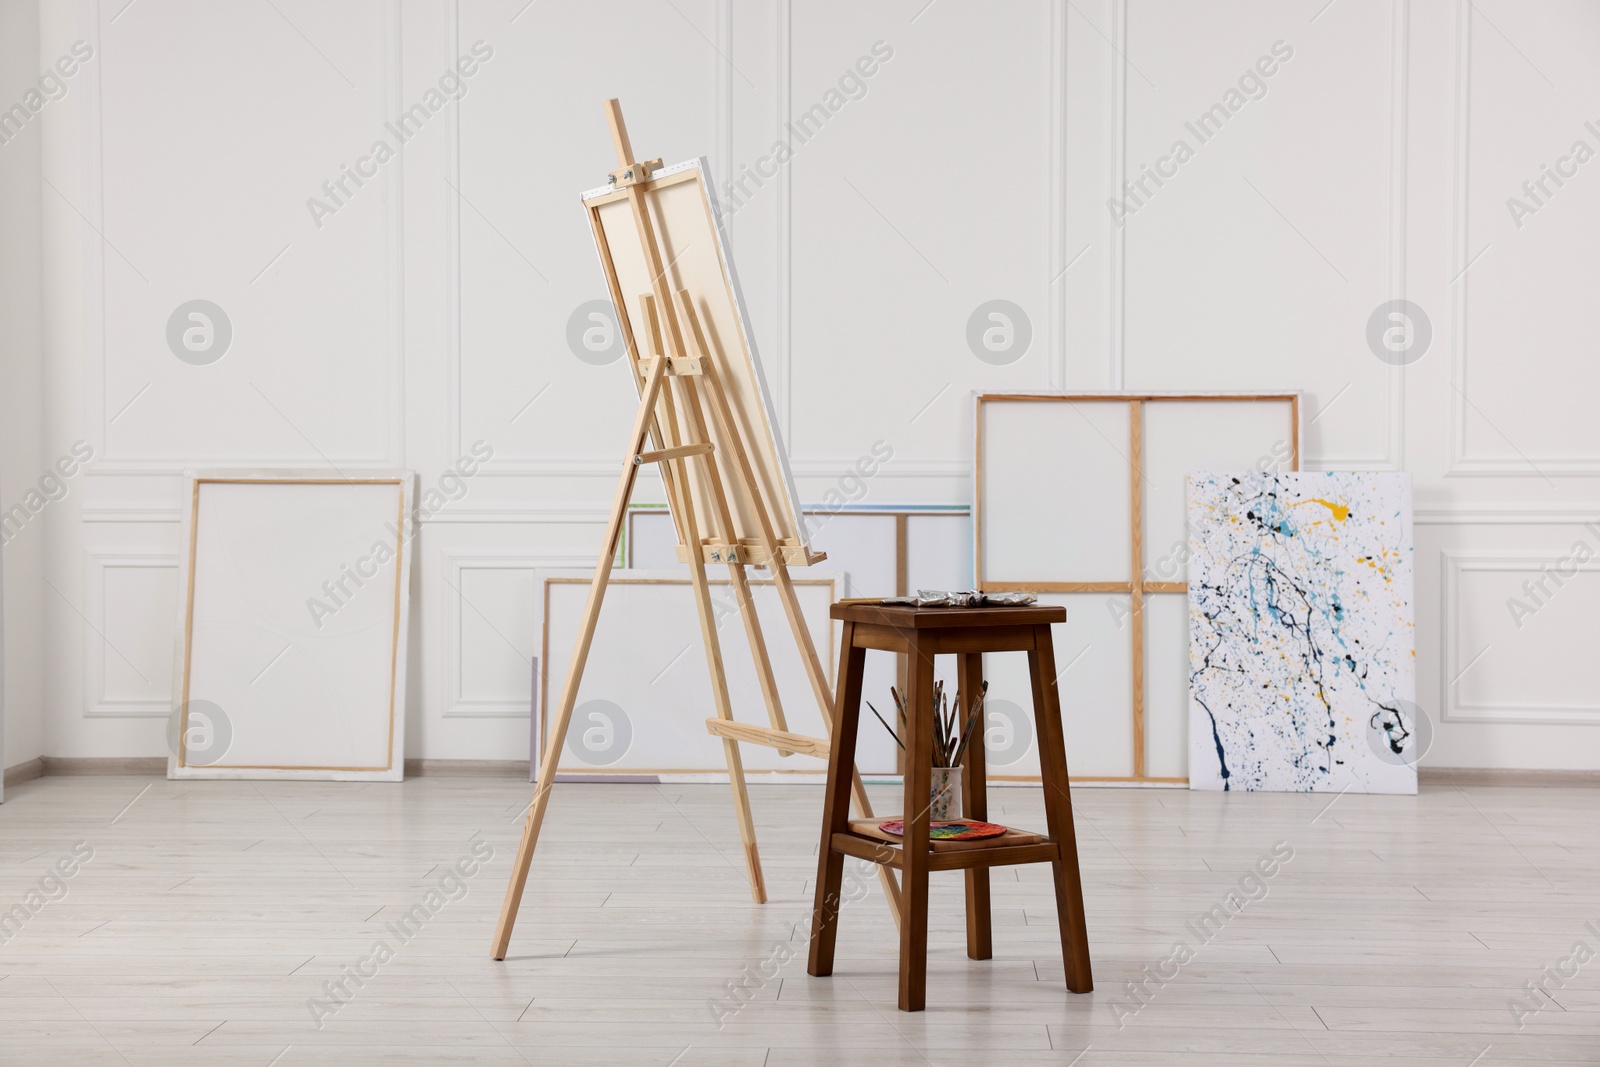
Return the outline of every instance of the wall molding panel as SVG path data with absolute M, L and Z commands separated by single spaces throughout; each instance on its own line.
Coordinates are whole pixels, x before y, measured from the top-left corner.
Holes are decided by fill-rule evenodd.
M 170 684 L 164 694 L 147 698 L 112 697 L 107 694 L 107 660 L 113 658 L 122 660 L 123 656 L 106 636 L 109 615 L 113 607 L 107 593 L 106 582 L 107 574 L 119 570 L 163 570 L 172 572 L 172 586 L 176 598 L 179 558 L 175 553 L 122 553 L 85 551 L 84 556 L 85 605 L 83 627 L 85 718 L 168 718 L 173 711 Z M 142 622 L 149 621 L 149 612 L 136 609 Z M 160 621 L 169 627 L 176 625 L 174 616 Z M 152 683 L 160 682 L 164 676 L 149 678 Z M 164 668 L 171 665 L 163 661 L 160 666 Z
M 1525 455 L 1506 439 L 1518 456 L 1472 454 L 1466 435 L 1470 416 L 1487 419 L 1470 400 L 1470 269 L 1487 248 L 1473 250 L 1469 224 L 1471 189 L 1470 166 L 1473 65 L 1472 0 L 1457 0 L 1455 7 L 1454 91 L 1456 108 L 1452 174 L 1451 295 L 1450 397 L 1447 477 L 1487 477 L 1548 480 L 1552 478 L 1600 477 L 1600 453 L 1569 455 Z M 1493 431 L 1504 437 L 1496 426 Z
M 447 719 L 528 718 L 531 706 L 528 699 L 509 696 L 485 698 L 465 697 L 464 656 L 464 616 L 470 613 L 481 613 L 468 599 L 463 591 L 463 576 L 470 572 L 537 571 L 550 568 L 593 567 L 596 560 L 587 556 L 527 555 L 491 554 L 472 552 L 444 552 L 442 556 L 441 630 L 446 661 L 445 674 L 447 689 L 442 717 Z M 538 655 L 538 630 L 525 636 L 533 658 Z M 506 635 L 501 635 L 502 640 L 512 640 Z
M 78 76 L 84 79 L 87 115 L 83 137 L 84 168 L 80 177 L 84 198 L 79 208 L 87 227 L 84 242 L 84 335 L 87 345 L 85 408 L 90 441 L 97 456 L 84 470 L 94 476 L 174 476 L 195 465 L 199 456 L 180 459 L 120 452 L 110 446 L 110 425 L 124 413 L 112 409 L 128 402 L 126 397 L 109 395 L 110 365 L 106 342 L 108 322 L 106 276 L 108 241 L 97 236 L 107 228 L 103 66 L 105 51 L 101 26 L 107 9 L 96 0 L 82 6 L 81 32 L 95 49 L 100 61 L 84 63 Z M 201 465 L 305 468 L 324 465 L 340 469 L 405 466 L 404 210 L 403 165 L 384 167 L 381 184 L 386 220 L 382 260 L 386 298 L 383 347 L 386 376 L 383 380 L 385 442 L 373 453 L 348 455 L 324 453 L 297 425 L 290 436 L 305 442 L 315 454 L 206 455 Z M 400 0 L 379 0 L 382 68 L 372 107 L 372 130 L 377 130 L 403 110 L 401 73 L 402 7 Z
M 1409 152 L 1410 16 L 1411 0 L 1390 0 L 1388 155 L 1386 162 L 1388 180 L 1386 204 L 1387 230 L 1387 291 L 1390 299 L 1406 299 L 1407 285 L 1408 158 Z M 1406 417 L 1405 368 L 1390 366 L 1384 371 L 1383 450 L 1375 456 L 1307 456 L 1303 467 L 1308 470 L 1344 470 L 1353 469 L 1400 471 L 1405 469 L 1404 449 Z M 1320 411 L 1309 411 L 1307 426 L 1333 407 L 1337 396 Z
M 463 150 L 459 100 L 448 107 L 448 143 L 445 166 L 451 191 L 445 211 L 446 247 L 446 329 L 447 435 L 456 455 L 466 454 L 463 376 L 467 370 L 462 343 L 463 267 L 461 202 L 463 198 Z M 714 179 L 726 181 L 732 166 L 733 79 L 730 55 L 732 47 L 732 0 L 716 0 L 712 67 L 716 83 L 714 113 L 711 117 L 714 142 L 704 153 L 711 158 Z M 596 477 L 616 478 L 621 468 L 619 455 L 608 452 L 573 456 L 534 456 L 501 454 L 479 473 L 497 478 Z M 458 1 L 451 5 L 445 38 L 448 47 L 447 64 L 459 53 L 461 39 L 460 10 Z M 598 280 L 598 263 L 573 264 L 576 269 L 594 271 Z M 777 404 L 781 412 L 786 390 L 779 386 Z M 580 189 L 572 189 L 574 211 Z M 616 378 L 622 378 L 624 369 L 616 368 Z M 599 121 L 599 107 L 595 108 L 595 121 Z M 604 184 L 597 178 L 592 185 Z
M 1478 650 L 1463 647 L 1461 640 L 1463 600 L 1461 587 L 1463 575 L 1475 573 L 1502 573 L 1526 575 L 1531 579 L 1546 573 L 1560 554 L 1502 551 L 1459 554 L 1447 550 L 1441 553 L 1440 617 L 1442 719 L 1449 723 L 1481 723 L 1565 725 L 1579 724 L 1600 725 L 1600 703 L 1543 704 L 1532 702 L 1516 705 L 1469 700 L 1463 697 L 1478 676 L 1471 673 L 1478 661 L 1493 652 L 1495 641 Z M 1588 575 L 1591 583 L 1600 581 L 1600 561 L 1574 565 L 1575 576 L 1566 578 L 1569 582 Z M 1577 595 L 1558 586 L 1538 609 L 1557 602 L 1557 598 Z
M 1414 511 L 1414 521 L 1420 525 L 1452 525 L 1475 526 L 1520 525 L 1555 526 L 1572 525 L 1581 526 L 1600 521 L 1600 504 L 1592 506 L 1560 507 L 1537 505 L 1524 506 L 1510 505 L 1459 505 L 1444 507 L 1420 507 Z

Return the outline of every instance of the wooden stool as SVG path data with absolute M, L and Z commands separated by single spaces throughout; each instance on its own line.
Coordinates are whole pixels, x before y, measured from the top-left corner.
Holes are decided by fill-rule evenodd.
M 817 977 L 832 975 L 844 858 L 848 854 L 902 871 L 899 1008 L 908 1012 L 925 1008 L 929 871 L 965 870 L 968 957 L 992 958 L 989 866 L 1039 862 L 1052 863 L 1067 987 L 1080 994 L 1093 988 L 1050 625 L 1065 620 L 1064 607 L 928 608 L 880 605 L 875 601 L 842 601 L 831 608 L 831 618 L 844 621 L 821 837 L 808 972 Z M 929 841 L 934 655 L 957 654 L 962 726 L 982 685 L 982 652 L 1026 651 L 1029 660 L 1049 837 L 1018 845 L 1012 832 L 987 847 L 949 841 L 966 847 L 936 849 Z M 908 656 L 903 844 L 895 847 L 851 828 L 849 810 L 867 648 Z M 985 756 L 980 737 L 966 747 L 962 777 L 963 816 L 974 820 L 987 820 Z

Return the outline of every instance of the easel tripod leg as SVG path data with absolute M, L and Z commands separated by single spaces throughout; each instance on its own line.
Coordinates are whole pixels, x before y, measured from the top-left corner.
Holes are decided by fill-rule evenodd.
M 747 866 L 747 871 L 753 902 L 760 904 L 767 903 L 767 898 L 747 786 L 744 775 L 740 750 L 736 741 L 724 738 L 723 747 L 735 803 L 735 810 Z
M 814 691 L 818 695 L 825 724 L 831 737 L 836 728 L 833 700 L 827 689 L 826 679 L 802 613 L 798 598 L 781 558 L 774 553 L 770 569 L 787 617 L 806 666 Z M 902 922 L 902 898 L 900 886 L 890 867 L 879 864 L 878 875 L 891 915 L 898 930 Z M 863 818 L 873 818 L 873 808 L 853 761 L 848 769 L 851 776 L 851 794 L 856 812 Z
M 704 561 L 699 552 L 701 539 L 692 493 L 691 475 L 685 460 L 679 459 L 672 462 L 677 472 L 676 482 L 677 508 L 687 545 L 691 547 L 690 571 L 705 654 L 718 718 L 728 722 L 734 721 L 715 615 L 712 608 Z M 766 895 L 740 750 L 736 741 L 724 737 L 723 746 L 752 895 L 755 903 L 765 903 Z M 672 439 L 683 440 L 672 400 L 671 385 L 663 388 L 663 400 Z
M 723 744 L 740 836 L 744 851 L 753 901 L 764 904 L 767 899 L 740 750 L 736 741 L 724 737 Z M 703 561 L 693 560 L 690 568 L 718 717 L 724 721 L 734 722 L 721 652 Z M 699 539 L 693 516 L 686 507 L 687 524 L 692 537 L 691 544 L 699 544 Z
M 638 468 L 633 459 L 643 449 L 667 360 L 658 357 L 652 362 L 641 396 L 638 412 L 600 556 L 598 560 L 558 710 L 551 723 L 534 797 L 528 812 L 493 941 L 491 955 L 497 961 L 505 958 L 548 802 L 609 579 Z

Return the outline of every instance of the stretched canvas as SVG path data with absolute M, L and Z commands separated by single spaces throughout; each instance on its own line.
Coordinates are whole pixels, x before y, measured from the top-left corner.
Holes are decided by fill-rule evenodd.
M 1419 739 L 1415 695 L 1412 501 L 1409 475 L 1382 472 L 1239 472 L 1189 475 L 1190 781 L 1193 789 L 1415 793 Z
M 415 520 L 412 513 L 413 473 L 406 471 L 365 472 L 350 476 L 324 471 L 201 471 L 188 474 L 180 539 L 185 550 L 180 569 L 172 719 L 169 723 L 169 779 L 399 781 L 403 778 L 409 585 Z

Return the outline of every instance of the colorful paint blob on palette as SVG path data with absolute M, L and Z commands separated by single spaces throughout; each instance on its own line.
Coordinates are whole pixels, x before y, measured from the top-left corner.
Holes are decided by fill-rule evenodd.
M 929 840 L 979 840 L 1003 835 L 1006 831 L 1005 826 L 970 820 L 930 821 Z M 886 833 L 904 836 L 903 820 L 889 820 L 880 824 L 879 829 Z

